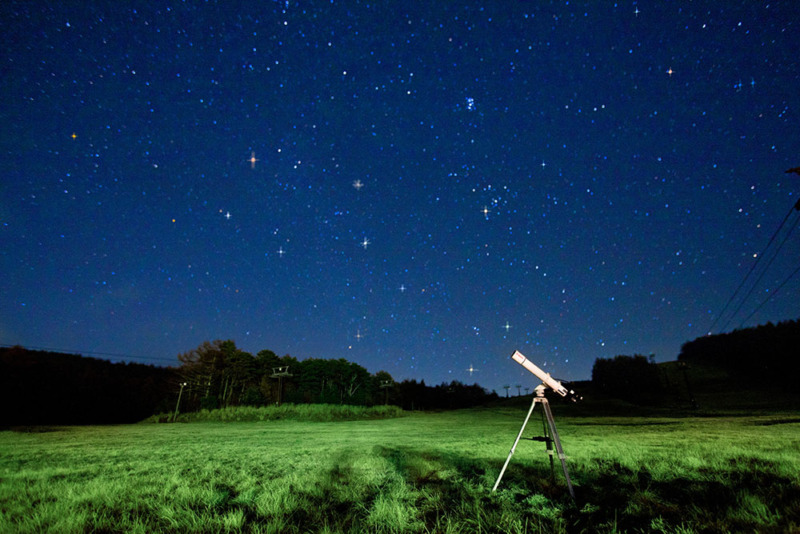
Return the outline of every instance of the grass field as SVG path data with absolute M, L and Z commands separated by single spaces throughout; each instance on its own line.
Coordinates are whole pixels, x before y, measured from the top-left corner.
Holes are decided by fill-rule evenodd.
M 430 414 L 412 414 L 402 418 L 337 422 L 277 421 L 253 422 L 207 422 L 96 427 L 31 428 L 0 432 L 0 532 L 629 532 L 797 532 L 800 528 L 800 417 L 791 414 L 751 417 L 686 418 L 611 418 L 559 416 L 558 406 L 553 406 L 578 501 L 573 505 L 559 470 L 553 481 L 543 443 L 521 441 L 497 492 L 490 492 L 526 412 L 523 408 L 502 407 Z M 542 423 L 535 413 L 525 435 L 537 434 Z

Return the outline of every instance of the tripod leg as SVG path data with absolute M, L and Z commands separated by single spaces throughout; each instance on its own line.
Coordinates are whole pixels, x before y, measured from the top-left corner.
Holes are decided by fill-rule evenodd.
M 554 460 L 552 438 L 551 434 L 549 430 L 548 425 L 545 418 L 545 412 L 546 411 L 542 410 L 542 418 L 543 432 L 544 440 L 546 444 L 546 450 L 549 457 L 550 464 L 551 470 L 551 480 L 555 480 L 554 469 Z
M 517 437 L 501 470 L 497 480 L 492 489 L 492 493 L 496 490 L 500 482 L 512 456 L 513 456 L 516 447 L 523 434 L 524 430 L 533 411 L 537 400 L 535 397 L 524 421 Z
M 561 462 L 569 492 L 574 502 L 575 496 L 568 470 L 566 463 L 566 457 L 563 451 L 552 414 L 548 403 L 544 401 L 543 408 L 545 413 L 550 427 L 552 436 Z

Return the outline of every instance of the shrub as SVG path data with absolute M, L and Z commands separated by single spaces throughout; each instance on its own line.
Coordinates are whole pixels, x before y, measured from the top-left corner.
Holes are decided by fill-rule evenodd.
M 215 396 L 205 396 L 200 399 L 200 405 L 201 409 L 206 410 L 212 410 L 217 408 L 219 404 L 218 398 Z
M 205 409 L 197 412 L 181 413 L 178 417 L 178 421 L 185 422 L 206 422 L 210 421 L 223 422 L 237 421 L 246 422 L 285 420 L 326 422 L 374 419 L 383 419 L 401 417 L 406 413 L 397 406 L 379 406 L 369 407 L 345 405 L 315 404 L 284 404 L 280 406 L 240 406 L 209 410 Z M 145 421 L 151 423 L 172 421 L 168 414 L 153 415 Z

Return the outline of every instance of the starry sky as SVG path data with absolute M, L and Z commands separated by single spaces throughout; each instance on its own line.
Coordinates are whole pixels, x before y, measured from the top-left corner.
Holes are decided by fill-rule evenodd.
M 504 384 L 534 385 L 533 376 L 508 358 L 516 348 L 559 379 L 588 380 L 595 359 L 640 353 L 674 361 L 683 343 L 706 333 L 800 318 L 797 220 L 800 176 L 784 172 L 800 164 L 800 9 L 795 1 L 487 2 L 330 1 L 228 2 L 5 1 L 0 4 L 0 123 L 0 344 L 62 350 L 111 359 L 167 365 L 206 340 L 231 339 L 251 354 L 265 349 L 299 358 L 343 358 L 402 379 L 474 382 L 502 394 Z

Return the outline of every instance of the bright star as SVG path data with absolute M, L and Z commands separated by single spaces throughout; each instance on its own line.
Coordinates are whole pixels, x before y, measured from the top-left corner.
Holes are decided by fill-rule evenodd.
M 226 220 L 229 220 L 231 217 L 231 215 L 229 211 L 227 212 L 226 212 L 225 216 Z
M 280 257 L 281 257 L 286 253 L 282 247 L 278 247 L 280 248 L 276 251 L 279 256 Z
M 251 157 L 246 161 L 249 161 L 251 165 L 251 169 L 254 169 L 255 167 L 256 162 L 259 161 L 255 156 L 255 152 L 251 152 Z
M 505 325 L 501 326 L 506 330 L 507 333 L 510 330 L 511 326 L 507 321 Z
M 352 185 L 356 190 L 360 190 L 364 185 L 359 179 L 356 179 L 352 184 Z
M 366 250 L 368 246 L 369 245 L 372 243 L 365 237 L 363 241 L 359 244 Z

